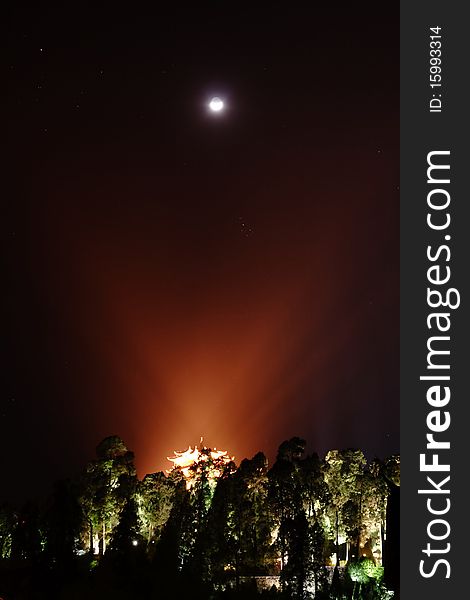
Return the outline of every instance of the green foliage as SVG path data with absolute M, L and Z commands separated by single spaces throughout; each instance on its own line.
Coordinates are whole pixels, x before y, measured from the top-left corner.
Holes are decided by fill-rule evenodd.
M 349 563 L 347 571 L 349 576 L 353 582 L 361 583 L 364 584 L 368 582 L 370 578 L 367 572 L 364 568 L 362 562 L 357 562 L 353 563 Z
M 371 559 L 362 559 L 364 560 L 348 564 L 347 573 L 352 582 L 354 583 L 352 595 L 352 600 L 360 600 L 364 599 L 371 600 L 388 600 L 392 598 L 394 594 L 383 585 L 382 582 L 384 571 L 382 566 L 375 564 Z
M 114 528 L 119 522 L 120 513 L 129 497 L 134 495 L 137 481 L 133 453 L 129 451 L 122 440 L 117 436 L 110 436 L 102 441 L 97 447 L 97 459 L 88 464 L 81 480 L 81 491 L 78 499 L 85 518 L 84 536 L 88 537 L 88 548 L 90 552 L 94 552 L 94 541 L 97 537 L 99 541 L 100 554 L 104 554 L 108 542 Z
M 195 550 L 197 566 L 207 579 L 215 579 L 219 581 L 225 581 L 233 578 L 239 583 L 241 576 L 261 575 L 271 572 L 274 558 L 271 535 L 273 526 L 268 503 L 267 461 L 263 454 L 259 453 L 252 459 L 243 461 L 236 473 L 228 473 L 219 479 L 208 514 L 206 523 L 200 532 Z
M 294 438 L 281 443 L 274 465 L 269 470 L 267 458 L 261 453 L 242 461 L 238 467 L 205 448 L 201 450 L 202 460 L 192 466 L 189 482 L 179 469 L 147 475 L 140 481 L 136 477 L 133 454 L 118 436 L 109 436 L 98 445 L 95 459 L 88 464 L 78 482 L 60 482 L 43 510 L 31 504 L 18 511 L 0 506 L 0 554 L 6 563 L 25 565 L 24 570 L 45 568 L 56 587 L 67 577 L 81 582 L 81 597 L 135 597 L 145 597 L 244 598 L 257 597 L 294 599 L 389 600 L 393 594 L 383 586 L 384 571 L 378 554 L 385 523 L 387 498 L 399 471 L 399 460 L 395 456 L 382 463 L 375 459 L 368 464 L 360 450 L 337 450 L 329 452 L 323 461 L 315 454 L 305 457 L 305 440 Z M 335 568 L 331 586 L 328 582 L 326 565 L 335 551 L 339 555 L 340 540 L 347 543 L 349 560 L 346 570 Z M 278 575 L 282 589 L 258 593 L 255 582 Z
M 373 561 L 369 559 L 364 559 L 366 560 L 361 561 L 362 568 L 365 574 L 371 579 L 379 581 L 383 579 L 384 570 L 382 566 L 376 565 Z
M 386 459 L 384 464 L 385 470 L 384 468 L 386 478 L 394 485 L 400 487 L 400 455 L 392 455 Z
M 174 479 L 165 476 L 163 472 L 146 475 L 142 481 L 138 482 L 136 489 L 135 498 L 140 526 L 140 533 L 144 538 L 147 545 L 154 544 L 158 542 L 164 526 L 168 521 L 173 504 L 177 483 Z
M 0 505 L 0 559 L 6 559 L 10 558 L 12 545 L 13 533 L 16 523 L 16 516 L 13 511 L 13 509 L 5 505 Z
M 135 548 L 143 545 L 143 539 L 139 532 L 138 518 L 136 505 L 134 499 L 129 497 L 121 512 L 119 522 L 112 534 L 109 546 L 109 551 L 116 554 L 127 555 L 135 551 Z
M 282 442 L 279 447 L 277 457 L 277 461 L 285 461 L 293 463 L 300 460 L 305 453 L 306 441 L 298 437 L 294 437 L 289 440 Z

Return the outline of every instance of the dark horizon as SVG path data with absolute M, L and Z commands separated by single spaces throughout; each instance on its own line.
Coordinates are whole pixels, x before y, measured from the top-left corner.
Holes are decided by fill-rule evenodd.
M 0 495 L 17 499 L 48 493 L 54 481 L 83 468 L 100 440 L 116 433 L 135 453 L 139 475 L 165 469 L 166 456 L 196 443 L 202 435 L 210 445 L 226 449 L 239 460 L 264 450 L 272 462 L 279 443 L 296 435 L 308 440 L 308 453 L 355 446 L 381 458 L 399 452 L 399 65 L 398 6 L 387 19 L 377 18 L 375 5 L 334 8 L 272 6 L 229 9 L 209 1 L 194 7 L 149 7 L 139 12 L 104 6 L 75 10 L 70 7 L 10 7 L 3 24 L 7 46 L 7 170 L 2 238 L 5 250 L 4 339 L 0 450 L 5 458 Z M 212 95 L 224 98 L 227 110 L 214 116 L 206 107 Z

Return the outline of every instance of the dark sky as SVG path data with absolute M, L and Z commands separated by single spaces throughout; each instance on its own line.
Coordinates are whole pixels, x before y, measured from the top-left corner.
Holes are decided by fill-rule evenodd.
M 22 498 L 47 492 L 55 478 L 75 474 L 93 455 L 96 444 L 106 435 L 119 434 L 135 452 L 139 475 L 171 466 L 164 457 L 205 437 L 207 444 L 226 449 L 239 460 L 262 449 L 272 458 L 280 441 L 297 434 L 307 439 L 309 451 L 325 452 L 331 448 L 359 446 L 370 456 L 398 452 L 399 393 L 398 354 L 399 173 L 398 168 L 398 3 L 387 16 L 375 2 L 322 8 L 316 3 L 240 3 L 202 1 L 189 3 L 127 3 L 125 9 L 106 3 L 14 7 L 4 15 L 4 158 L 2 234 L 3 370 L 0 419 L 2 468 L 0 497 Z M 226 109 L 214 115 L 206 107 L 211 96 L 223 97 Z

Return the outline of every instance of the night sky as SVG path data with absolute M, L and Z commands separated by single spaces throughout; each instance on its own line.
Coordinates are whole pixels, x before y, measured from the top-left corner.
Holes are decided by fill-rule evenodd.
M 263 449 L 272 460 L 280 442 L 296 434 L 308 440 L 308 450 L 323 453 L 332 448 L 361 447 L 370 458 L 399 451 L 398 300 L 399 296 L 398 3 L 387 16 L 376 2 L 319 8 L 318 3 L 238 3 L 207 1 L 188 3 L 80 4 L 11 7 L 3 16 L 3 127 L 2 292 L 2 367 L 4 371 L 0 407 L 1 498 L 24 498 L 48 492 L 56 478 L 75 475 L 93 455 L 96 444 L 107 435 L 119 434 L 135 453 L 139 475 L 170 467 L 165 457 L 204 438 L 208 445 L 227 449 L 238 461 Z M 226 104 L 221 113 L 211 113 L 207 105 L 212 96 L 220 96 Z

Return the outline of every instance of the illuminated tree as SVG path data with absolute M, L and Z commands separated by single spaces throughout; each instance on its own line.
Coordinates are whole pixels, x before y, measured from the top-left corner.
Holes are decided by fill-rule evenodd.
M 182 476 L 176 484 L 172 507 L 167 521 L 164 527 L 156 548 L 153 560 L 157 577 L 163 581 L 167 582 L 177 577 L 183 566 L 187 563 L 194 541 L 193 518 L 190 495 Z
M 234 576 L 238 587 L 240 572 L 240 523 L 236 515 L 236 509 L 237 505 L 234 476 L 219 479 L 208 516 L 206 532 L 209 545 L 208 549 L 209 561 L 214 579 L 221 583 Z
M 330 501 L 330 512 L 332 516 L 336 550 L 336 567 L 339 563 L 340 547 L 340 531 L 345 535 L 347 547 L 352 533 L 359 529 L 358 519 L 361 512 L 360 499 L 361 478 L 366 464 L 365 458 L 361 450 L 346 449 L 329 451 L 326 457 L 325 480 L 328 486 Z
M 139 532 L 139 528 L 136 503 L 133 498 L 128 498 L 120 514 L 119 522 L 113 531 L 109 546 L 109 551 L 113 554 L 119 555 L 121 557 L 126 558 L 132 553 L 136 553 L 136 549 L 142 547 L 143 543 L 143 539 Z
M 363 566 L 364 563 L 358 562 L 353 562 L 348 565 L 347 571 L 350 578 L 354 584 L 352 594 L 352 600 L 354 600 L 357 598 L 361 598 L 361 592 L 362 586 L 369 582 L 369 577 L 366 572 L 366 570 Z
M 273 513 L 276 517 L 277 529 L 277 543 L 280 554 L 281 580 L 284 589 L 293 598 L 309 597 L 326 582 L 325 566 L 325 537 L 323 525 L 323 512 L 330 499 L 328 488 L 324 480 L 323 463 L 316 454 L 303 458 L 305 447 L 305 441 L 299 438 L 293 438 L 280 445 L 276 462 L 270 472 L 270 497 Z
M 129 594 L 154 586 L 157 597 L 218 597 L 234 585 L 238 592 L 235 597 L 256 597 L 255 576 L 279 574 L 284 598 L 307 600 L 327 592 L 328 597 L 378 600 L 392 597 L 382 582 L 382 539 L 388 514 L 388 497 L 396 504 L 399 479 L 399 457 L 391 457 L 382 462 L 375 459 L 368 466 L 360 450 L 333 450 L 322 461 L 316 454 L 304 457 L 305 441 L 297 437 L 281 443 L 275 464 L 269 470 L 266 457 L 260 452 L 251 459 L 244 459 L 238 469 L 226 452 L 196 447 L 172 456 L 173 468 L 167 473 L 153 473 L 137 481 L 132 454 L 119 437 L 111 436 L 98 445 L 96 459 L 88 464 L 78 485 L 70 482 L 59 482 L 43 514 L 32 504 L 17 512 L 0 507 L 0 552 L 3 559 L 20 561 L 25 573 L 47 571 L 46 577 L 58 587 L 71 575 L 77 576 L 83 561 L 73 555 L 82 552 L 76 541 L 85 527 L 87 544 L 91 552 L 106 555 L 83 563 L 97 568 L 91 579 L 110 594 L 118 590 Z M 328 591 L 325 565 L 334 543 L 338 565 L 340 543 L 352 548 L 349 554 L 349 576 L 341 577 L 337 567 Z M 390 565 L 395 551 L 389 534 L 384 555 Z M 252 590 L 244 585 L 251 580 Z
M 384 474 L 387 480 L 397 487 L 401 486 L 400 485 L 400 455 L 393 455 L 386 458 L 384 462 Z
M 162 472 L 146 475 L 142 481 L 138 482 L 135 496 L 140 526 L 140 532 L 146 541 L 147 545 L 151 543 L 157 543 L 163 528 L 169 518 L 173 502 L 176 486 L 175 478 L 167 477 Z
M 220 479 L 236 471 L 233 459 L 227 452 L 209 448 L 203 445 L 200 447 L 189 447 L 185 452 L 175 452 L 175 456 L 167 458 L 175 465 L 168 473 L 173 477 L 181 477 L 185 482 L 188 493 L 187 498 L 179 507 L 181 513 L 180 536 L 180 552 L 181 566 L 194 569 L 194 562 L 196 548 L 199 554 L 198 560 L 202 561 L 205 552 L 201 548 L 206 545 L 203 536 L 209 511 L 217 484 Z
M 269 473 L 269 497 L 278 532 L 277 537 L 277 543 L 280 554 L 280 565 L 282 570 L 288 559 L 288 545 L 289 529 L 297 516 L 303 511 L 303 489 L 300 462 L 305 449 L 306 441 L 296 437 L 282 443 L 279 448 L 276 461 Z
M 82 479 L 80 503 L 88 525 L 89 551 L 94 554 L 99 550 L 100 554 L 105 554 L 107 541 L 113 529 L 119 521 L 120 513 L 128 497 L 134 493 L 136 482 L 136 473 L 134 465 L 134 454 L 128 450 L 123 441 L 117 436 L 110 436 L 102 441 L 96 448 L 97 459 L 89 463 Z
M 319 591 L 327 587 L 327 579 L 328 581 L 327 571 L 325 566 L 326 562 L 325 550 L 326 546 L 325 541 L 325 531 L 320 519 L 318 517 L 315 522 L 310 527 L 311 561 L 311 565 L 313 576 L 315 595 Z
M 0 505 L 0 559 L 10 559 L 13 534 L 17 519 L 12 509 L 6 505 Z
M 267 474 L 268 468 L 266 457 L 260 452 L 252 460 L 244 459 L 236 472 L 220 479 L 216 489 L 208 519 L 206 535 L 210 542 L 209 550 L 211 567 L 215 577 L 219 580 L 234 578 L 238 589 L 241 575 L 257 575 L 270 573 L 274 559 L 272 547 L 272 538 L 273 522 L 268 501 L 268 490 L 269 482 Z
M 372 559 L 363 559 L 357 562 L 353 562 L 348 565 L 347 573 L 353 584 L 351 600 L 359 600 L 365 597 L 379 600 L 385 600 L 393 597 L 393 592 L 388 591 L 382 584 L 384 572 L 383 567 L 376 565 Z M 362 588 L 366 588 L 364 593 Z
M 324 477 L 324 462 L 320 460 L 317 454 L 313 454 L 306 457 L 300 464 L 301 468 L 300 472 L 302 493 L 304 508 L 308 519 L 312 523 L 320 519 L 325 511 L 330 501 L 329 489 Z
M 274 528 L 274 521 L 270 512 L 269 495 L 268 463 L 264 453 L 259 452 L 250 460 L 243 460 L 234 478 L 236 493 L 237 505 L 235 513 L 240 523 L 242 572 L 261 574 L 269 571 L 274 559 L 273 553 L 272 532 Z
M 285 530 L 284 534 L 288 551 L 288 556 L 281 573 L 281 580 L 284 589 L 292 599 L 299 600 L 312 597 L 315 590 L 314 562 L 314 547 L 313 532 L 309 525 L 306 515 L 301 511 L 293 518 L 289 520 L 284 524 Z
M 385 467 L 383 463 L 377 459 L 374 459 L 365 470 L 362 477 L 361 486 L 361 502 L 360 529 L 357 544 L 357 557 L 363 556 L 367 554 L 368 557 L 377 561 L 382 561 L 382 555 L 383 537 L 386 526 L 386 516 L 387 498 L 389 494 L 389 486 L 385 474 Z M 368 552 L 363 551 L 367 548 Z

